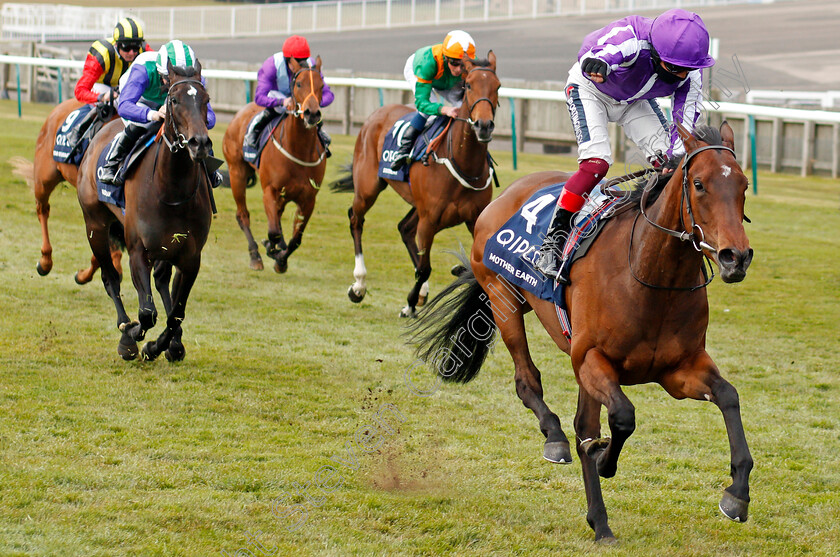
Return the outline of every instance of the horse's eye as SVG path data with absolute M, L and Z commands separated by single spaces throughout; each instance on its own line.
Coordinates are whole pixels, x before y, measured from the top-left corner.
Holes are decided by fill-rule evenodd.
M 465 89 L 470 90 L 471 90 L 471 84 L 467 83 L 465 85 Z
M 702 183 L 699 179 L 695 179 L 693 182 L 696 191 L 700 192 L 704 191 L 704 188 Z

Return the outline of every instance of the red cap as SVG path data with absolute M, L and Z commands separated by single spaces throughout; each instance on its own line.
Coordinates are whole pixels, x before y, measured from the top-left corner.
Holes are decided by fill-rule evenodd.
M 307 41 L 304 37 L 297 35 L 289 36 L 284 43 L 282 48 L 283 56 L 289 58 L 308 58 L 310 55 L 310 49 Z

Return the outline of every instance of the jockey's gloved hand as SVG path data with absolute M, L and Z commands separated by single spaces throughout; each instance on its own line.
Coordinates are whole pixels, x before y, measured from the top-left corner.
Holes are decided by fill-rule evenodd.
M 605 62 L 596 58 L 586 58 L 581 63 L 581 71 L 586 75 L 593 74 L 598 74 L 606 78 L 608 67 Z
M 680 154 L 681 155 L 671 155 L 667 160 L 662 166 L 663 171 L 673 172 L 680 165 L 684 155 Z

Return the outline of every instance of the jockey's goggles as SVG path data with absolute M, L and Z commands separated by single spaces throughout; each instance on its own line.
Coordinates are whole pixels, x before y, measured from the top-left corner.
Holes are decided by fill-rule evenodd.
M 463 65 L 463 64 L 462 60 L 458 59 L 452 58 L 447 57 L 446 60 L 447 63 L 455 67 L 459 67 Z
M 668 62 L 662 61 L 666 70 L 671 73 L 678 74 L 684 72 L 689 72 L 694 70 L 694 68 L 683 67 L 675 65 Z
M 134 51 L 139 52 L 142 47 L 142 43 L 133 41 L 118 41 L 117 44 L 118 49 L 128 52 L 129 51 Z

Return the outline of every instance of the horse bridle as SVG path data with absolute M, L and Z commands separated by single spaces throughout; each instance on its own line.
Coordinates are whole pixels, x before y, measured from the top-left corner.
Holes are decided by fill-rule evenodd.
M 302 101 L 304 102 L 297 103 L 297 109 L 289 112 L 292 116 L 302 118 L 304 113 L 303 106 L 310 96 L 314 97 L 320 106 L 320 102 L 314 92 L 314 76 L 313 72 L 317 71 L 317 68 L 309 67 L 302 67 L 293 75 L 293 87 L 297 80 L 298 76 L 305 71 L 309 71 L 310 83 L 310 91 L 308 96 Z M 294 94 L 292 92 L 293 97 L 294 99 Z
M 187 139 L 183 134 L 179 132 L 173 117 L 165 117 L 164 120 L 164 132 L 162 136 L 171 153 L 175 153 L 180 150 L 186 147 L 188 143 Z M 183 84 L 196 84 L 204 90 L 204 86 L 200 80 L 192 79 L 186 79 L 172 83 L 169 87 L 165 103 L 167 116 L 171 113 L 171 91 L 175 86 Z M 171 129 L 175 137 L 174 141 L 170 141 L 166 135 L 166 129 Z
M 485 101 L 491 104 L 491 111 L 494 119 L 495 118 L 496 104 L 494 104 L 492 100 L 487 97 L 481 97 L 476 100 L 470 105 L 468 113 L 468 118 L 454 117 L 453 119 L 465 122 L 472 126 L 475 124 L 471 117 L 473 110 L 478 103 Z M 467 72 L 467 76 L 474 71 L 487 71 L 496 74 L 495 70 L 491 68 L 479 66 L 475 66 Z
M 645 211 L 645 207 L 649 193 L 656 182 L 656 175 L 652 178 L 646 187 L 640 201 L 640 213 L 648 223 L 663 232 L 682 241 L 690 241 L 695 250 L 703 254 L 707 262 L 709 257 L 703 252 L 704 248 L 713 254 L 718 251 L 705 241 L 705 235 L 701 226 L 696 223 L 694 216 L 688 188 L 688 167 L 692 158 L 703 151 L 710 150 L 729 151 L 736 157 L 735 151 L 730 148 L 722 145 L 706 145 L 686 154 L 680 166 L 683 172 L 681 200 L 680 206 L 685 205 L 691 224 L 690 231 L 679 231 L 661 226 L 649 218 Z M 628 252 L 628 263 L 631 274 L 635 280 L 647 287 L 657 289 L 693 291 L 706 286 L 713 280 L 715 275 L 713 266 L 709 263 L 711 274 L 707 273 L 705 265 L 701 266 L 706 281 L 702 284 L 691 287 L 669 287 L 653 285 L 641 280 L 633 271 L 631 259 L 633 238 L 639 214 L 637 214 L 632 227 Z M 682 211 L 680 211 L 680 220 L 684 229 L 686 228 Z

